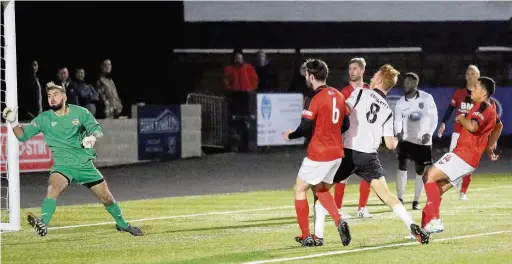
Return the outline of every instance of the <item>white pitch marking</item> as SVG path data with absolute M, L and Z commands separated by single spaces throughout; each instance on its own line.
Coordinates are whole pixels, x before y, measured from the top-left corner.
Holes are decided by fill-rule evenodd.
M 370 247 L 351 249 L 353 250 L 334 251 L 316 254 L 294 257 L 273 259 L 242 263 L 245 264 L 259 264 L 281 262 L 315 258 L 328 256 L 346 254 L 356 252 L 370 251 L 375 250 L 386 248 L 392 248 L 396 247 L 409 246 L 419 244 L 419 242 L 410 242 L 406 243 L 400 243 L 388 245 Z M 475 234 L 471 235 L 457 236 L 445 238 L 436 239 L 429 242 L 441 242 L 445 241 L 462 239 L 478 237 L 483 236 L 497 235 L 507 233 L 511 233 L 512 230 L 505 230 L 507 231 L 502 231 L 483 233 Z
M 294 208 L 294 206 L 280 206 L 278 207 L 272 207 L 251 209 L 231 211 L 210 212 L 197 214 L 179 215 L 168 216 L 130 220 L 127 222 L 139 222 L 159 220 L 163 220 L 181 218 L 189 218 L 202 216 L 223 215 L 233 214 L 238 213 L 253 212 L 274 210 L 281 209 L 285 209 Z M 86 227 L 98 226 L 115 224 L 115 222 L 112 221 L 108 222 L 104 222 L 88 224 L 77 225 L 65 226 L 49 227 L 48 230 L 68 229 Z M 511 188 L 512 185 L 506 185 L 502 186 L 490 188 L 486 188 L 472 189 L 473 193 L 474 192 L 482 191 L 492 189 Z M 358 202 L 358 200 L 349 200 L 344 203 L 349 203 Z M 375 198 L 373 198 L 368 201 L 379 201 Z M 413 195 L 405 195 L 405 197 L 413 197 Z

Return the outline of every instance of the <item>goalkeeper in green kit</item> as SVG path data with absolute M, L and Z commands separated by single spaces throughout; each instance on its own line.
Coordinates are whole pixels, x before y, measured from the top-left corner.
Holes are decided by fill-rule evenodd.
M 93 147 L 97 139 L 101 138 L 103 134 L 99 124 L 88 110 L 78 106 L 66 104 L 66 90 L 62 87 L 50 82 L 46 87 L 49 105 L 51 109 L 40 114 L 28 125 L 21 127 L 17 120 L 17 107 L 6 107 L 2 114 L 4 118 L 10 125 L 19 141 L 23 142 L 28 140 L 39 133 L 43 133 L 45 142 L 50 147 L 54 160 L 54 165 L 50 173 L 46 198 L 42 202 L 41 219 L 30 213 L 28 217 L 28 222 L 36 230 L 39 235 L 43 236 L 47 235 L 47 227 L 56 208 L 56 199 L 65 188 L 73 181 L 88 187 L 101 201 L 110 215 L 115 219 L 117 230 L 127 232 L 135 236 L 142 236 L 143 232 L 138 228 L 127 223 L 122 216 L 121 210 L 110 191 L 101 173 L 94 167 L 93 160 L 96 155 Z

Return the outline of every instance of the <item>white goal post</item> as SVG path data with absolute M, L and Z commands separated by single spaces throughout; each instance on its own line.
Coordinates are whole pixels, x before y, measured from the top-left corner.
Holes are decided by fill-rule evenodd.
M 0 146 L 2 150 L 2 181 L 1 196 L 4 201 L 2 201 L 0 229 L 2 232 L 7 231 L 17 231 L 21 230 L 20 214 L 20 191 L 19 168 L 19 144 L 10 126 L 2 123 L 8 129 L 2 129 L 1 136 L 6 138 L 6 140 L 0 140 L 1 144 L 7 144 L 4 146 Z M 2 70 L 2 80 L 0 88 L 1 92 L 0 99 L 3 112 L 3 107 L 8 106 L 18 106 L 17 93 L 17 80 L 16 47 L 15 14 L 14 1 L 1 1 L 2 7 L 1 17 L 2 25 L 2 50 L 2 66 L 4 66 Z

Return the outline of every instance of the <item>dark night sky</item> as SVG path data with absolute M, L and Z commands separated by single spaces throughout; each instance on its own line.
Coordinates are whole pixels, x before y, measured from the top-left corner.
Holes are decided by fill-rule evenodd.
M 37 59 L 40 64 L 40 78 L 44 81 L 54 79 L 57 67 L 65 65 L 71 70 L 78 66 L 83 66 L 90 82 L 94 81 L 99 72 L 99 64 L 102 58 L 111 58 L 113 65 L 113 74 L 121 97 L 130 103 L 149 100 L 158 103 L 178 103 L 170 92 L 172 83 L 167 77 L 170 70 L 168 62 L 176 35 L 183 23 L 183 2 L 27 2 L 16 2 L 16 18 L 18 73 L 20 78 L 30 73 L 30 60 Z M 21 86 L 19 92 L 23 92 Z
M 160 104 L 183 102 L 188 91 L 188 79 L 183 77 L 186 70 L 195 69 L 173 65 L 172 48 L 315 48 L 421 46 L 425 50 L 457 52 L 472 52 L 478 46 L 509 45 L 512 36 L 509 29 L 510 21 L 494 22 L 412 23 L 408 22 L 392 23 L 262 23 L 253 22 L 218 23 L 183 23 L 183 3 L 174 1 L 164 2 L 29 2 L 16 2 L 17 50 L 19 79 L 30 73 L 31 60 L 36 59 L 40 62 L 40 78 L 45 81 L 55 78 L 57 68 L 66 64 L 71 70 L 78 66 L 85 67 L 89 82 L 94 81 L 99 73 L 99 63 L 104 58 L 111 58 L 113 65 L 113 73 L 120 95 L 127 105 L 137 102 Z M 19 93 L 23 93 L 23 87 L 19 87 Z

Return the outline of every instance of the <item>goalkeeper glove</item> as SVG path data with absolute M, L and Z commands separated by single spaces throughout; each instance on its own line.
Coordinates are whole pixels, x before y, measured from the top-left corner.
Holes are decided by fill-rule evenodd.
M 10 124 L 12 128 L 19 126 L 18 119 L 17 115 L 18 107 L 7 107 L 3 110 L 2 115 L 2 117 Z
M 85 148 L 93 148 L 95 144 L 96 140 L 96 137 L 92 135 L 90 136 L 88 136 L 84 138 L 82 142 L 82 146 Z

